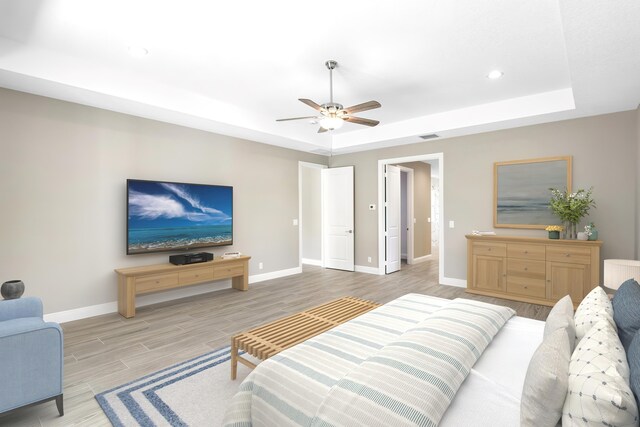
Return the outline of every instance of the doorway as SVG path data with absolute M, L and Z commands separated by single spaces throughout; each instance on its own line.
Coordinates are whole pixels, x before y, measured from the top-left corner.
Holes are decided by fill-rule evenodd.
M 310 265 L 323 266 L 322 225 L 322 197 L 321 174 L 322 169 L 327 169 L 326 165 L 317 164 L 299 161 L 299 265 L 306 264 Z
M 438 252 L 439 279 L 442 283 L 444 275 L 444 236 L 443 229 L 439 226 L 443 213 L 443 152 L 424 155 L 378 160 L 378 192 L 379 206 L 386 208 L 379 210 L 378 220 L 379 244 L 378 252 L 379 266 L 379 274 L 395 271 L 394 247 L 388 252 L 389 236 L 387 228 L 387 194 L 392 195 L 394 190 L 388 188 L 384 177 L 387 164 L 402 168 L 397 191 L 402 193 L 402 177 L 406 172 L 405 197 L 403 202 L 401 195 L 397 198 L 401 204 L 397 209 L 399 218 L 405 218 L 401 235 L 406 231 L 406 252 L 402 250 L 402 246 L 398 245 L 398 252 L 406 254 L 407 264 L 425 261 L 430 258 L 432 250 Z M 405 203 L 404 209 L 406 214 L 401 213 Z M 392 202 L 391 209 L 396 209 Z M 425 179 L 424 174 L 430 174 Z M 392 255 L 392 260 L 387 256 Z
M 354 167 L 350 166 L 331 168 L 325 165 L 303 162 L 299 162 L 299 220 L 294 220 L 294 225 L 299 225 L 299 267 L 305 264 L 349 271 L 355 271 L 354 199 Z

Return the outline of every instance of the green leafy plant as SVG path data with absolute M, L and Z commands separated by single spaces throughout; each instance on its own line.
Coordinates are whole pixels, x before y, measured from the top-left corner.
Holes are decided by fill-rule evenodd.
M 593 186 L 588 190 L 581 189 L 573 193 L 568 193 L 566 189 L 562 191 L 554 188 L 549 188 L 552 194 L 549 206 L 553 213 L 559 217 L 562 221 L 566 221 L 575 224 L 579 223 L 582 218 L 586 216 L 591 208 L 597 206 L 592 196 Z

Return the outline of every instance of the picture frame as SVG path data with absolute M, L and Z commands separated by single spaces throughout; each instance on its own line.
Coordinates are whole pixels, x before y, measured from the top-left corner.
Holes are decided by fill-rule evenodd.
M 548 207 L 551 196 L 550 188 L 571 191 L 572 163 L 572 156 L 552 157 L 498 162 L 494 162 L 494 211 L 493 216 L 495 228 L 543 229 L 549 225 L 560 224 L 561 222 Z

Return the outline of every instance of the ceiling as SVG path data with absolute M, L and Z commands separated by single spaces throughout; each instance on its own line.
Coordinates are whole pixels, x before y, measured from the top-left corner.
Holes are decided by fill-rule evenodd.
M 578 117 L 635 109 L 640 101 L 640 3 L 636 0 L 490 0 L 414 0 L 402 2 L 359 0 L 323 5 L 296 0 L 215 2 L 200 0 L 171 1 L 75 0 L 0 0 L 0 86 L 308 152 L 340 153 L 422 141 L 420 135 L 436 133 L 442 138 Z M 329 100 L 328 72 L 323 63 L 330 58 L 339 61 L 334 74 L 334 99 L 346 106 L 377 99 L 383 108 L 357 114 L 382 122 L 371 129 L 347 122 L 340 130 L 319 134 L 311 121 L 275 122 L 279 118 L 315 115 L 313 110 L 296 99 L 309 98 L 321 104 Z M 128 46 L 144 46 L 150 53 L 142 58 L 129 55 Z M 495 68 L 505 73 L 501 79 L 491 80 L 485 76 Z

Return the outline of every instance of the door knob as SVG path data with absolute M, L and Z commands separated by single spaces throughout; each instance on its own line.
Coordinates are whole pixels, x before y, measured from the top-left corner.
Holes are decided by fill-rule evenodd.
M 347 233 L 353 233 L 353 230 L 347 230 Z

